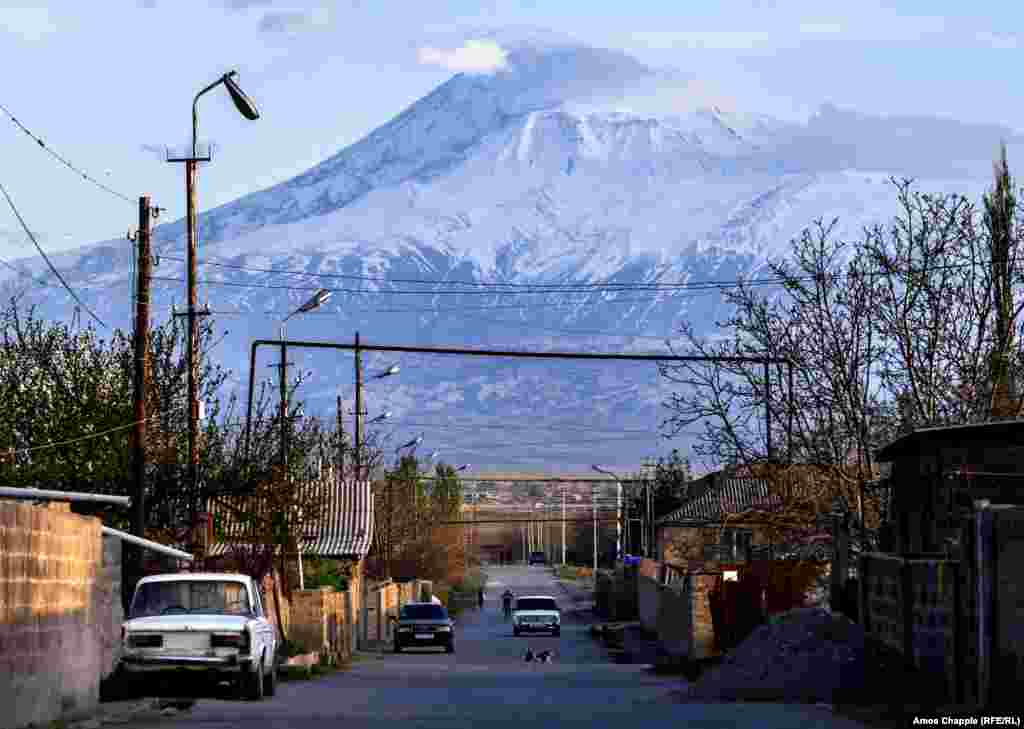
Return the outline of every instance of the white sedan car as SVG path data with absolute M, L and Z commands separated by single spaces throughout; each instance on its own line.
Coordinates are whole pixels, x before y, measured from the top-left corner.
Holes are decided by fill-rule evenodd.
M 181 573 L 144 577 L 137 585 L 127 620 L 122 627 L 122 653 L 118 677 L 126 693 L 137 695 L 159 695 L 169 689 L 173 695 L 181 695 L 182 686 L 200 694 L 224 681 L 230 681 L 245 699 L 258 700 L 275 694 L 277 640 L 275 627 L 267 618 L 260 591 L 254 581 L 246 575 L 227 573 Z
M 555 598 L 548 596 L 524 596 L 516 599 L 512 615 L 514 635 L 518 636 L 525 632 L 549 632 L 555 636 L 560 636 L 560 612 Z

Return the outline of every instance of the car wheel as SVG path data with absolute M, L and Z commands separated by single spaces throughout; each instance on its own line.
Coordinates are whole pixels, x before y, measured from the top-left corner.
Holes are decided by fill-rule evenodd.
M 446 653 L 451 654 L 455 652 L 455 650 L 454 641 L 450 641 L 445 647 Z
M 513 630 L 513 634 L 518 637 L 520 635 L 520 631 L 519 628 L 514 627 Z
M 261 659 L 256 667 L 256 670 L 252 671 L 244 672 L 241 677 L 241 692 L 244 698 L 251 701 L 258 701 L 262 700 L 264 693 L 263 663 Z
M 554 637 L 560 637 L 560 628 L 555 628 L 552 633 Z
M 402 649 L 400 644 L 397 639 L 394 641 L 394 645 L 393 647 L 394 653 L 401 653 Z
M 263 692 L 265 696 L 272 697 L 276 694 L 277 676 L 277 669 L 276 662 L 271 656 L 271 664 L 270 669 L 263 682 Z

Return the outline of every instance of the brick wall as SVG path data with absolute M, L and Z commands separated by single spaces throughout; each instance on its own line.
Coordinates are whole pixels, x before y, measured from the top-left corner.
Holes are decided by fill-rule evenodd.
M 0 704 L 3 708 L 5 727 L 19 727 L 82 715 L 94 709 L 98 701 L 100 676 L 109 666 L 97 624 L 103 619 L 99 612 L 103 603 L 97 599 L 103 583 L 103 550 L 99 519 L 71 514 L 66 508 L 52 509 L 9 500 L 0 500 Z
M 715 587 L 720 575 L 710 574 L 692 574 L 689 579 L 691 610 L 692 636 L 691 653 L 696 658 L 704 658 L 713 654 L 715 637 L 713 620 L 711 611 L 710 594 Z

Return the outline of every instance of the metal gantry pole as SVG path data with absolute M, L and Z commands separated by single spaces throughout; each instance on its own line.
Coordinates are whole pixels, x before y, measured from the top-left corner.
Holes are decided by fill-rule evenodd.
M 594 575 L 595 581 L 598 567 L 598 541 L 597 518 L 596 489 L 592 484 L 592 498 L 593 520 L 593 563 Z
M 617 496 L 617 507 L 616 530 L 616 560 L 622 559 L 622 485 L 620 480 L 616 478 Z
M 561 525 L 562 539 L 562 565 L 566 566 L 566 487 L 562 486 L 562 521 Z

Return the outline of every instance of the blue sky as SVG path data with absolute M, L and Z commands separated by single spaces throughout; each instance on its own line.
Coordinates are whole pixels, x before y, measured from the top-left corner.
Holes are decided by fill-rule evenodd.
M 266 0 L 105 0 L 99 3 L 59 2 L 0 8 L 0 63 L 6 72 L 0 103 L 59 154 L 131 199 L 146 192 L 174 218 L 184 212 L 183 167 L 165 163 L 150 148 L 184 143 L 189 137 L 191 96 L 227 70 L 238 69 L 240 85 L 258 102 L 263 118 L 251 123 L 238 116 L 224 92 L 205 96 L 200 108 L 200 138 L 217 143 L 214 162 L 201 171 L 199 206 L 204 210 L 294 176 L 361 137 L 448 78 L 451 70 L 421 61 L 423 47 L 439 48 L 473 28 L 530 25 L 565 32 L 591 45 L 619 48 L 652 65 L 676 67 L 693 73 L 740 109 L 800 120 L 825 101 L 866 113 L 939 115 L 974 122 L 996 122 L 1024 132 L 1024 100 L 1018 79 L 1024 55 L 1024 7 L 1021 3 L 883 2 L 863 0 L 854 3 L 790 2 L 607 2 L 600 0 L 423 3 L 361 0 L 322 3 Z M 49 156 L 0 114 L 0 180 L 47 251 L 56 251 L 122 235 L 135 223 L 135 207 L 86 183 Z M 7 259 L 35 254 L 5 202 L 0 208 L 0 255 Z

